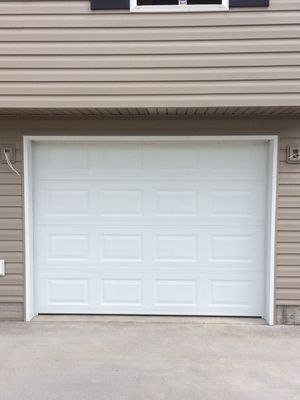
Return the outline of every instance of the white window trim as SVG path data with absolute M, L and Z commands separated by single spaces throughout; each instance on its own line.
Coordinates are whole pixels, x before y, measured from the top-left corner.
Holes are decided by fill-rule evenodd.
M 25 300 L 26 308 L 25 317 L 26 321 L 31 321 L 33 317 L 37 315 L 35 304 L 34 275 L 34 244 L 33 239 L 34 235 L 33 212 L 33 190 L 32 167 L 32 145 L 34 142 L 57 141 L 65 142 L 114 141 L 160 141 L 164 142 L 173 141 L 185 141 L 189 142 L 198 141 L 231 141 L 235 142 L 260 141 L 269 142 L 268 159 L 267 207 L 266 226 L 266 248 L 265 309 L 263 317 L 269 325 L 274 325 L 275 313 L 275 278 L 276 224 L 277 186 L 278 164 L 278 136 L 274 135 L 252 135 L 250 136 L 160 136 L 49 136 L 24 136 L 23 140 L 24 170 L 24 208 L 25 230 Z
M 229 0 L 222 0 L 222 5 L 165 5 L 137 6 L 137 0 L 130 0 L 130 12 L 144 12 L 148 13 L 155 12 L 202 12 L 229 11 Z

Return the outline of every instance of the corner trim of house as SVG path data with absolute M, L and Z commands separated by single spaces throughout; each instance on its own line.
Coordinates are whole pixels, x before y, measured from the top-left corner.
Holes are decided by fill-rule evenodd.
M 24 213 L 25 225 L 24 229 L 25 235 L 25 320 L 30 322 L 37 314 L 34 296 L 34 245 L 33 241 L 34 237 L 33 232 L 33 182 L 32 175 L 33 143 L 45 141 L 62 141 L 66 142 L 71 141 L 103 141 L 107 140 L 114 141 L 134 141 L 138 140 L 143 141 L 204 141 L 250 141 L 264 141 L 269 143 L 268 188 L 268 195 L 267 199 L 269 207 L 267 210 L 267 240 L 266 271 L 265 294 L 266 292 L 264 318 L 269 325 L 273 325 L 275 317 L 275 283 L 276 219 L 277 176 L 278 170 L 278 135 L 226 136 L 202 136 L 196 135 L 194 136 L 24 136 L 23 140 L 24 162 Z
M 33 252 L 33 204 L 32 181 L 32 141 L 25 137 L 23 139 L 23 144 L 24 176 L 24 230 L 25 252 L 25 320 L 30 321 L 35 315 L 36 317 L 34 302 L 34 283 Z

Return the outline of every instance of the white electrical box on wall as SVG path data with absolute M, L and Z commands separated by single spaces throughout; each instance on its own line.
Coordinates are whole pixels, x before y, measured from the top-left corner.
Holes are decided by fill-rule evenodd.
M 300 163 L 300 145 L 298 144 L 294 144 L 292 145 L 288 145 L 287 148 L 287 163 Z
M 5 262 L 4 260 L 0 260 L 0 276 L 4 276 L 5 274 Z
M 0 161 L 2 164 L 6 164 L 7 162 L 7 158 L 6 160 L 5 153 L 6 153 L 8 158 L 12 164 L 16 162 L 16 149 L 15 145 L 1 145 L 0 148 Z

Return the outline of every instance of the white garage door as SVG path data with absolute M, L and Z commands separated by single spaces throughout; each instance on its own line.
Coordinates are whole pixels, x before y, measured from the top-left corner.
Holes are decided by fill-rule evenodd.
M 39 313 L 97 313 L 261 316 L 264 310 L 265 222 L 267 163 L 267 144 L 262 142 L 200 141 L 103 141 L 98 142 L 43 142 L 34 144 L 34 209 L 35 231 L 34 235 L 36 306 Z

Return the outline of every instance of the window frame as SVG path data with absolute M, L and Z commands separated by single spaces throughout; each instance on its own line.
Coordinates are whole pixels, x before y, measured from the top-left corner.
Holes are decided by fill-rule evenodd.
M 138 6 L 137 0 L 130 0 L 130 12 L 138 12 L 153 13 L 158 12 L 156 13 L 162 12 L 160 13 L 167 12 L 206 12 L 229 11 L 229 0 L 222 0 L 222 5 L 215 5 L 211 4 L 205 5 L 162 5 Z

